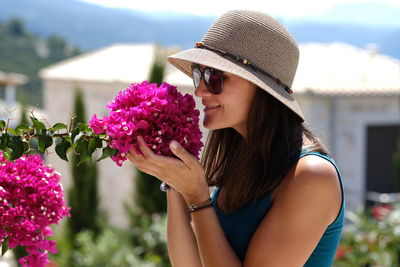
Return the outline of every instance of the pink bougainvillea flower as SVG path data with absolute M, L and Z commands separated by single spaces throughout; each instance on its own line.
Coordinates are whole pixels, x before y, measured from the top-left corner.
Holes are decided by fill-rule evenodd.
M 124 90 L 119 92 L 113 101 L 106 106 L 110 111 L 109 115 L 101 119 L 94 115 L 89 124 L 95 133 L 98 134 L 106 133 L 109 137 L 109 147 L 118 149 L 117 155 L 111 157 L 119 167 L 127 159 L 126 155 L 133 147 L 138 148 L 137 140 L 137 136 L 141 135 L 150 148 L 156 153 L 169 156 L 173 155 L 169 148 L 169 142 L 176 139 L 185 149 L 198 158 L 201 149 L 203 145 L 201 141 L 202 135 L 198 125 L 200 112 L 195 107 L 195 102 L 192 96 L 188 94 L 182 95 L 174 86 L 164 83 L 158 87 L 156 83 L 150 84 L 146 81 L 139 83 L 134 83 Z
M 35 155 L 23 156 L 13 162 L 8 162 L 1 152 L 0 155 L 0 243 L 7 241 L 10 248 L 18 246 L 24 246 L 29 255 L 18 260 L 22 266 L 39 267 L 44 267 L 48 261 L 47 252 L 56 253 L 55 241 L 45 239 L 52 234 L 49 225 L 56 224 L 65 216 L 69 216 L 69 210 L 63 197 L 63 190 L 60 182 L 60 174 L 54 171 L 54 169 L 46 165 L 39 155 Z

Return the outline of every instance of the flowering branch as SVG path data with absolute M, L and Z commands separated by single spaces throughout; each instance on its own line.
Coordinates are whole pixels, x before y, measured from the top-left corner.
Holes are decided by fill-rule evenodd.
M 191 95 L 182 95 L 174 86 L 164 83 L 158 87 L 156 83 L 150 84 L 146 81 L 139 83 L 134 83 L 123 91 L 119 92 L 115 99 L 106 106 L 110 111 L 109 115 L 99 119 L 95 114 L 88 124 L 79 123 L 73 128 L 72 124 L 74 117 L 72 117 L 69 127 L 63 123 L 57 123 L 48 127 L 33 115 L 29 117 L 33 125 L 20 124 L 15 129 L 9 128 L 10 120 L 4 121 L 0 120 L 0 161 L 0 241 L 4 252 L 7 244 L 12 248 L 19 244 L 25 246 L 30 256 L 19 260 L 23 266 L 45 266 L 47 258 L 42 250 L 55 252 L 54 244 L 44 239 L 50 234 L 47 225 L 58 222 L 60 218 L 69 214 L 62 197 L 62 188 L 58 188 L 59 174 L 53 174 L 51 169 L 45 167 L 39 156 L 23 156 L 31 150 L 31 140 L 37 140 L 38 150 L 43 153 L 54 144 L 56 153 L 62 159 L 68 162 L 67 153 L 73 152 L 79 156 L 78 165 L 90 160 L 95 150 L 102 149 L 102 155 L 97 161 L 110 157 L 120 167 L 127 158 L 127 153 L 133 149 L 138 149 L 137 136 L 142 136 L 149 147 L 157 154 L 169 156 L 173 156 L 168 144 L 173 140 L 177 141 L 189 152 L 199 159 L 200 148 L 204 145 L 201 141 L 202 134 L 199 128 L 199 111 L 195 109 L 195 101 Z M 47 202 L 52 198 L 54 202 Z
M 73 151 L 81 157 L 78 165 L 84 162 L 92 159 L 92 154 L 98 149 L 102 149 L 102 155 L 98 161 L 116 154 L 117 150 L 107 146 L 109 139 L 106 134 L 95 134 L 91 128 L 86 124 L 80 123 L 74 128 L 71 127 L 73 119 L 71 117 L 71 123 L 69 127 L 63 123 L 56 123 L 51 127 L 47 128 L 44 123 L 35 117 L 31 115 L 32 127 L 22 123 L 14 129 L 9 127 L 9 120 L 6 122 L 0 119 L 0 149 L 7 160 L 12 161 L 33 150 L 30 145 L 32 139 L 36 139 L 38 144 L 38 150 L 43 153 L 55 143 L 55 150 L 58 156 L 68 162 L 67 153 Z

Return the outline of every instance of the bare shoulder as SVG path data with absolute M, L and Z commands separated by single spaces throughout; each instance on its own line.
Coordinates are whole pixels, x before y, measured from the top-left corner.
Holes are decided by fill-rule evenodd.
M 316 204 L 318 203 L 320 207 L 325 206 L 330 213 L 327 217 L 331 217 L 329 221 L 333 221 L 340 210 L 342 199 L 342 195 L 340 183 L 335 166 L 327 160 L 315 155 L 307 155 L 309 156 L 302 157 L 288 173 L 279 187 L 273 197 L 278 203 L 281 200 L 299 200 L 301 199 L 303 203 L 308 202 Z
M 295 168 L 294 175 L 293 179 L 297 182 L 308 182 L 306 181 L 314 182 L 323 186 L 323 184 L 329 183 L 339 184 L 338 174 L 333 164 L 327 160 L 321 157 L 314 155 L 309 155 L 301 158 L 298 162 Z

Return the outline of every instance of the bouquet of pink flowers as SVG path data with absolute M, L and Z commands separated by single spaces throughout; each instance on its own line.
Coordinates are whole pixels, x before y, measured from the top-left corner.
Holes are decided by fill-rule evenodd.
M 56 224 L 65 216 L 69 216 L 69 209 L 65 204 L 63 197 L 63 189 L 59 182 L 60 178 L 60 174 L 54 171 L 54 169 L 46 166 L 40 156 L 36 155 L 23 156 L 13 162 L 7 161 L 1 152 L 0 155 L 0 242 L 4 248 L 6 243 L 11 248 L 18 246 L 24 246 L 29 255 L 18 260 L 22 266 L 39 267 L 45 266 L 48 261 L 47 252 L 56 253 L 55 242 L 45 238 L 53 234 L 49 225 Z
M 132 84 L 128 88 L 123 91 L 119 92 L 115 99 L 106 106 L 110 110 L 110 114 L 101 118 L 94 115 L 89 124 L 95 134 L 101 134 L 105 133 L 109 138 L 109 146 L 118 150 L 118 153 L 112 158 L 118 166 L 122 166 L 122 164 L 127 158 L 127 154 L 133 147 L 138 149 L 137 136 L 142 136 L 147 144 L 155 153 L 169 156 L 173 155 L 168 146 L 171 140 L 175 140 L 181 144 L 185 149 L 198 158 L 199 152 L 203 145 L 201 141 L 202 134 L 198 126 L 199 120 L 199 111 L 195 109 L 195 102 L 192 96 L 188 94 L 184 95 L 177 91 L 176 87 L 165 83 L 157 87 L 157 84 L 150 84 L 146 81 Z

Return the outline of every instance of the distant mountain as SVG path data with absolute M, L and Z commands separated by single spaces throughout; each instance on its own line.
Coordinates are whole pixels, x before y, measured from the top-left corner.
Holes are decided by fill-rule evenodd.
M 73 0 L 1 0 L 0 7 L 0 21 L 4 21 L 10 17 L 15 16 L 22 18 L 30 30 L 39 35 L 46 36 L 54 33 L 65 37 L 68 41 L 84 50 L 90 50 L 118 42 L 156 42 L 162 45 L 176 45 L 182 48 L 192 47 L 194 43 L 198 41 L 215 19 L 215 17 L 204 17 L 172 12 L 147 12 L 122 9 L 108 8 Z M 280 19 L 289 29 L 300 43 L 314 42 L 345 42 L 363 48 L 372 43 L 377 44 L 381 53 L 389 55 L 400 59 L 400 9 L 384 4 L 370 3 L 372 4 L 358 3 L 354 4 L 342 4 L 337 6 L 321 16 L 306 17 L 294 19 Z
M 179 17 L 165 21 L 144 12 L 138 12 L 122 9 L 106 8 L 91 4 L 70 0 L 1 0 L 0 7 L 0 21 L 4 21 L 13 16 L 19 17 L 26 21 L 26 23 L 30 30 L 39 35 L 44 36 L 54 33 L 65 37 L 74 44 L 85 50 L 101 47 L 117 42 L 157 42 L 161 44 L 168 45 L 175 44 L 187 47 L 192 45 L 198 40 L 199 36 L 207 30 L 213 19 L 201 17 L 191 16 Z

